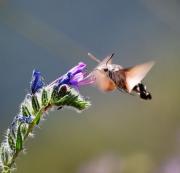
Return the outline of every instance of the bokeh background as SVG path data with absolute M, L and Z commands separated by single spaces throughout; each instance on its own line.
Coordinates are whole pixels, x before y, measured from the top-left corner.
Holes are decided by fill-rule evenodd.
M 0 83 L 0 139 L 2 140 L 5 131 L 16 113 L 18 113 L 19 105 L 28 91 L 32 70 L 35 68 L 40 70 L 48 83 L 65 72 L 80 61 L 87 63 L 90 72 L 97 64 L 88 58 L 87 52 L 91 52 L 101 59 L 110 53 L 115 52 L 114 62 L 125 66 L 129 66 L 151 60 L 155 60 L 156 64 L 144 81 L 153 95 L 152 101 L 143 101 L 138 98 L 124 94 L 118 91 L 111 93 L 103 93 L 92 87 L 81 88 L 81 93 L 85 96 L 89 96 L 93 105 L 86 111 L 80 114 L 70 109 L 65 109 L 60 111 L 50 112 L 45 121 L 35 131 L 35 138 L 27 141 L 26 146 L 27 155 L 22 154 L 17 160 L 17 173 L 88 173 L 180 173 L 180 108 L 179 104 L 180 92 L 180 78 L 180 0 L 75 0 L 33 0 L 29 1 L 19 0 L 0 0 L 0 72 L 1 76 Z

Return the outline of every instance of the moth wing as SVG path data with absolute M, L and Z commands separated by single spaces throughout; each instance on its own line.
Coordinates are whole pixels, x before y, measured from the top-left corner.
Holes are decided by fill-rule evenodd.
M 154 64 L 154 62 L 152 61 L 150 62 L 149 62 L 142 64 L 138 65 L 128 68 L 123 69 L 125 73 L 127 89 L 129 93 L 130 93 L 135 86 L 142 81 L 147 74 L 150 70 Z
M 94 77 L 95 75 L 96 82 L 96 86 L 102 91 L 107 91 L 105 92 L 111 91 L 117 88 L 116 87 L 116 86 L 114 82 L 108 77 L 107 76 L 105 73 L 99 70 L 94 70 L 93 73 Z

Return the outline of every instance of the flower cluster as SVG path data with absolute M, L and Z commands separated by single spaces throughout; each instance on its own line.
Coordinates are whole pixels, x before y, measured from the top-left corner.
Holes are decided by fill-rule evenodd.
M 15 160 L 20 152 L 24 149 L 24 143 L 26 139 L 33 131 L 34 127 L 38 125 L 44 113 L 49 109 L 53 107 L 61 108 L 65 106 L 69 106 L 74 108 L 80 111 L 85 109 L 90 106 L 90 102 L 80 95 L 78 91 L 80 86 L 86 85 L 94 83 L 94 79 L 87 78 L 86 69 L 86 64 L 80 62 L 79 64 L 71 69 L 65 74 L 54 81 L 48 85 L 45 85 L 44 80 L 40 72 L 36 70 L 33 71 L 31 83 L 30 88 L 31 92 L 27 94 L 24 100 L 21 104 L 20 108 L 20 112 L 15 116 L 13 121 L 7 131 L 5 138 L 1 144 L 0 149 L 0 170 L 4 173 L 10 173 L 15 166 Z
M 59 85 L 66 84 L 73 87 L 77 89 L 81 86 L 86 85 L 93 84 L 95 81 L 95 79 L 86 77 L 88 76 L 85 70 L 87 65 L 82 62 L 79 63 L 79 64 L 71 69 L 65 74 L 54 81 L 49 85 L 53 85 L 55 84 Z

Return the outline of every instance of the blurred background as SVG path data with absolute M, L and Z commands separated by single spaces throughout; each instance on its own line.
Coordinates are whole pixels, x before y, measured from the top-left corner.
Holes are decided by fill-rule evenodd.
M 152 101 L 144 101 L 132 96 L 116 91 L 112 93 L 103 93 L 92 87 L 81 88 L 81 94 L 90 97 L 93 105 L 87 110 L 80 114 L 70 109 L 66 109 L 59 111 L 50 112 L 45 121 L 35 131 L 35 138 L 27 141 L 26 146 L 27 155 L 22 154 L 17 160 L 17 173 L 30 173 L 34 172 L 53 173 L 180 173 L 180 112 L 179 108 L 180 86 L 179 76 L 180 72 L 180 0 L 75 0 L 33 0 L 29 1 L 19 0 L 0 0 L 0 71 L 1 75 L 0 90 L 0 140 L 2 140 L 5 131 L 19 109 L 19 105 L 28 91 L 33 68 L 39 69 L 44 76 L 47 83 L 53 80 L 81 61 L 87 63 L 90 72 L 97 64 L 88 58 L 87 52 L 91 52 L 101 59 L 110 53 L 115 52 L 114 62 L 125 66 L 129 66 L 155 59 L 156 64 L 148 75 L 144 82 L 153 95 Z

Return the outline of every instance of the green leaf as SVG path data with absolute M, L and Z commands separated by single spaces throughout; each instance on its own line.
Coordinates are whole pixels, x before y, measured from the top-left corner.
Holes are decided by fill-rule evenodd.
M 56 86 L 54 86 L 51 96 L 51 102 L 52 104 L 56 103 L 59 99 L 58 91 L 58 87 Z
M 16 145 L 16 151 L 18 151 L 22 150 L 23 146 L 23 141 L 21 133 L 21 123 L 18 128 L 17 134 Z
M 8 141 L 10 148 L 14 151 L 16 147 L 15 144 L 15 142 L 13 138 L 9 132 L 8 135 Z
M 43 88 L 42 95 L 42 99 L 41 97 L 42 101 L 42 105 L 44 106 L 47 106 L 48 104 L 48 94 L 46 90 L 44 89 Z
M 21 133 L 23 137 L 25 136 L 28 130 L 28 128 L 29 124 L 23 123 L 21 126 Z
M 39 112 L 38 112 L 35 118 L 32 123 L 35 124 L 39 125 L 37 124 L 39 124 L 42 113 L 41 111 Z
M 56 106 L 60 106 L 64 105 L 73 107 L 79 110 L 83 110 L 90 106 L 91 105 L 90 102 L 85 99 L 81 96 L 80 95 L 77 91 L 72 88 L 68 88 L 68 89 L 65 96 L 59 99 L 59 100 L 54 103 Z
M 33 106 L 34 113 L 36 113 L 40 110 L 40 106 L 36 95 L 33 95 L 31 99 L 32 99 L 32 108 Z
M 10 156 L 8 148 L 4 145 L 2 145 L 1 148 L 1 160 L 4 165 L 7 165 L 9 163 L 10 157 Z
M 31 115 L 29 110 L 28 110 L 27 106 L 23 105 L 21 107 L 23 117 L 24 116 L 30 116 Z

